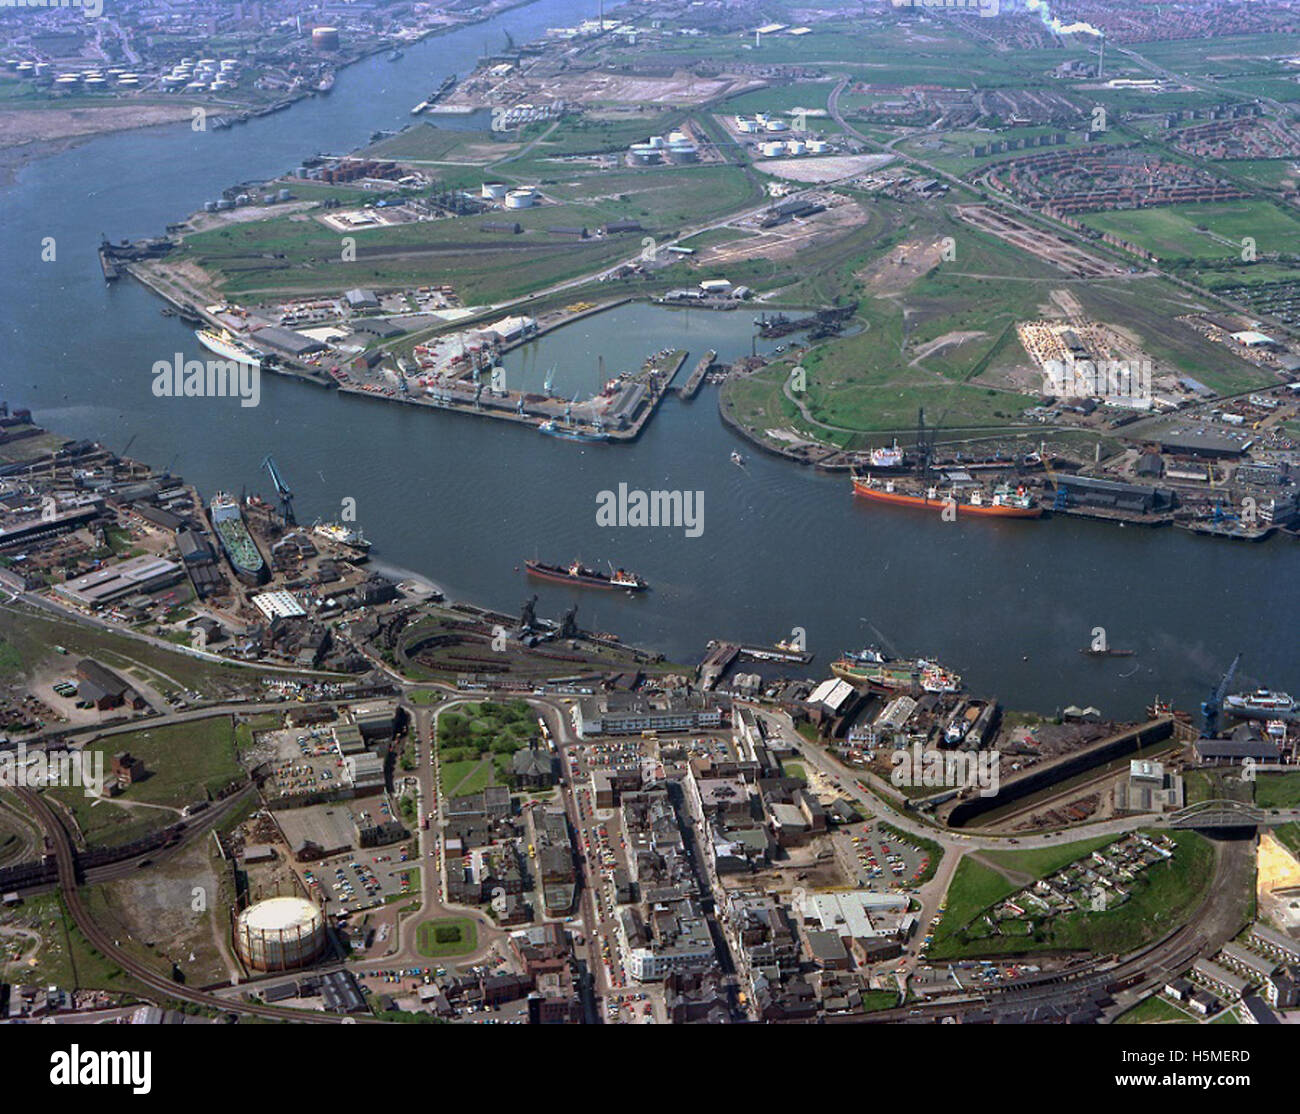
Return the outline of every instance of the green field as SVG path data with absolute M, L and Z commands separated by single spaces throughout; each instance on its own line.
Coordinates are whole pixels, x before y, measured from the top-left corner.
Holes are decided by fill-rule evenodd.
M 579 276 L 637 254 L 640 238 L 590 236 L 582 241 L 552 234 L 552 227 L 585 227 L 593 234 L 606 222 L 623 218 L 639 219 L 647 233 L 662 239 L 762 200 L 761 191 L 745 170 L 732 166 L 702 165 L 570 176 L 543 189 L 548 200 L 535 208 L 510 213 L 524 233 L 482 232 L 485 216 L 451 218 L 355 231 L 356 260 L 343 260 L 342 234 L 312 219 L 290 216 L 228 224 L 191 235 L 172 258 L 193 262 L 211 274 L 224 293 L 234 300 L 255 301 L 291 293 L 338 292 L 360 282 L 381 288 L 417 286 L 439 281 L 453 284 L 466 304 L 495 302 L 532 293 L 547 285 Z
M 1172 1003 L 1154 994 L 1116 1018 L 1115 1024 L 1125 1025 L 1144 1024 L 1196 1024 L 1195 1019 Z
M 1256 805 L 1265 809 L 1288 809 L 1300 807 L 1300 772 L 1275 773 L 1269 772 L 1261 772 L 1256 775 L 1254 790 L 1254 797 Z
M 1163 260 L 1179 258 L 1201 261 L 1241 262 L 1243 240 L 1248 237 L 1255 241 L 1257 256 L 1273 252 L 1294 253 L 1300 243 L 1300 219 L 1267 201 L 1243 200 L 1200 205 L 1194 204 L 1135 210 L 1081 214 L 1080 220 L 1101 232 L 1111 232 L 1147 249 Z M 1244 265 L 1233 270 L 1238 281 L 1247 281 L 1241 276 L 1250 274 L 1250 266 Z
M 996 935 L 983 918 L 990 909 L 1022 888 L 993 869 L 967 857 L 958 865 L 948 892 L 948 908 L 936 932 L 931 954 L 932 959 L 970 958 L 975 956 L 1024 954 L 1042 950 L 1077 950 L 1098 953 L 1124 953 L 1155 939 L 1182 923 L 1203 900 L 1213 874 L 1214 850 L 1209 842 L 1194 832 L 1170 833 L 1177 846 L 1172 859 L 1148 867 L 1133 881 L 1128 901 L 1102 912 L 1080 911 L 1004 924 L 1004 935 Z M 1034 878 L 1049 874 L 1066 863 L 1063 854 L 1072 854 L 1071 862 L 1097 848 L 1097 841 L 1085 841 L 1065 847 L 1046 849 L 1012 861 Z
M 236 758 L 236 735 L 231 716 L 218 716 L 192 722 L 120 733 L 93 745 L 87 750 L 104 754 L 105 776 L 111 776 L 112 755 L 125 750 L 144 761 L 148 775 L 112 800 L 93 799 L 78 788 L 51 789 L 50 793 L 73 812 L 88 844 L 120 845 L 178 821 L 176 810 L 210 795 L 244 777 Z M 158 808 L 132 808 L 132 804 L 163 806 Z
M 457 917 L 447 917 L 423 922 L 416 928 L 416 944 L 419 954 L 428 958 L 446 958 L 472 953 L 477 947 L 477 930 L 475 922 L 471 918 Z M 445 935 L 448 939 L 439 939 L 439 935 Z

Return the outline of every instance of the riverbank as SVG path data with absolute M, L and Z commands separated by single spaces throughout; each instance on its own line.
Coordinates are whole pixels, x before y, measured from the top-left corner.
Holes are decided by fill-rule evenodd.
M 34 161 L 54 155 L 98 137 L 192 121 L 195 108 L 201 108 L 211 121 L 223 116 L 248 118 L 262 113 L 271 105 L 214 103 L 190 100 L 176 103 L 138 103 L 106 100 L 103 104 L 63 107 L 52 101 L 38 108 L 0 108 L 0 187 L 10 184 L 22 168 Z M 368 47 L 337 66 L 336 73 L 341 73 L 379 54 L 415 46 L 430 38 L 469 28 L 539 1 L 535 0 L 512 0 L 494 5 L 491 0 L 473 16 L 454 23 L 427 29 L 414 38 L 393 38 Z M 311 86 L 286 95 L 277 105 L 287 107 L 323 94 Z

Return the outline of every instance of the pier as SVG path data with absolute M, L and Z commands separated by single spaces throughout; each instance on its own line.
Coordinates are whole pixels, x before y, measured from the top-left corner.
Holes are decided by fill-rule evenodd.
M 714 365 L 717 355 L 716 350 L 709 350 L 699 360 L 685 384 L 677 389 L 679 397 L 686 401 L 692 400 L 698 392 L 705 378 Z M 683 363 L 686 357 L 683 353 Z

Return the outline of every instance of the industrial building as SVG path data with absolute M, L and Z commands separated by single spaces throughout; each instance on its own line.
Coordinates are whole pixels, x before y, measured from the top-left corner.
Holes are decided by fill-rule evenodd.
M 182 566 L 167 559 L 150 556 L 139 556 L 101 568 L 55 586 L 56 592 L 88 608 L 98 608 L 139 593 L 150 593 L 177 583 L 185 575 Z
M 600 735 L 640 734 L 645 731 L 687 731 L 714 728 L 722 725 L 722 710 L 720 705 L 699 694 L 680 696 L 657 694 L 651 696 L 623 693 L 613 693 L 577 701 L 572 708 L 573 724 L 580 739 Z

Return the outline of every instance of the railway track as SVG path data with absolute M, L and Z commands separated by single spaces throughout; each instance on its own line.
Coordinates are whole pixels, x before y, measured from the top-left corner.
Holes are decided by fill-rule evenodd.
M 167 997 L 221 1011 L 287 1021 L 316 1024 L 339 1024 L 343 1018 L 330 1014 L 320 1014 L 226 998 L 178 984 L 122 951 L 111 937 L 93 920 L 80 897 L 76 856 L 67 832 L 48 803 L 32 790 L 23 788 L 14 790 L 46 833 L 53 847 L 58 871 L 58 886 L 68 912 L 86 939 L 103 955 L 113 961 L 140 983 Z

